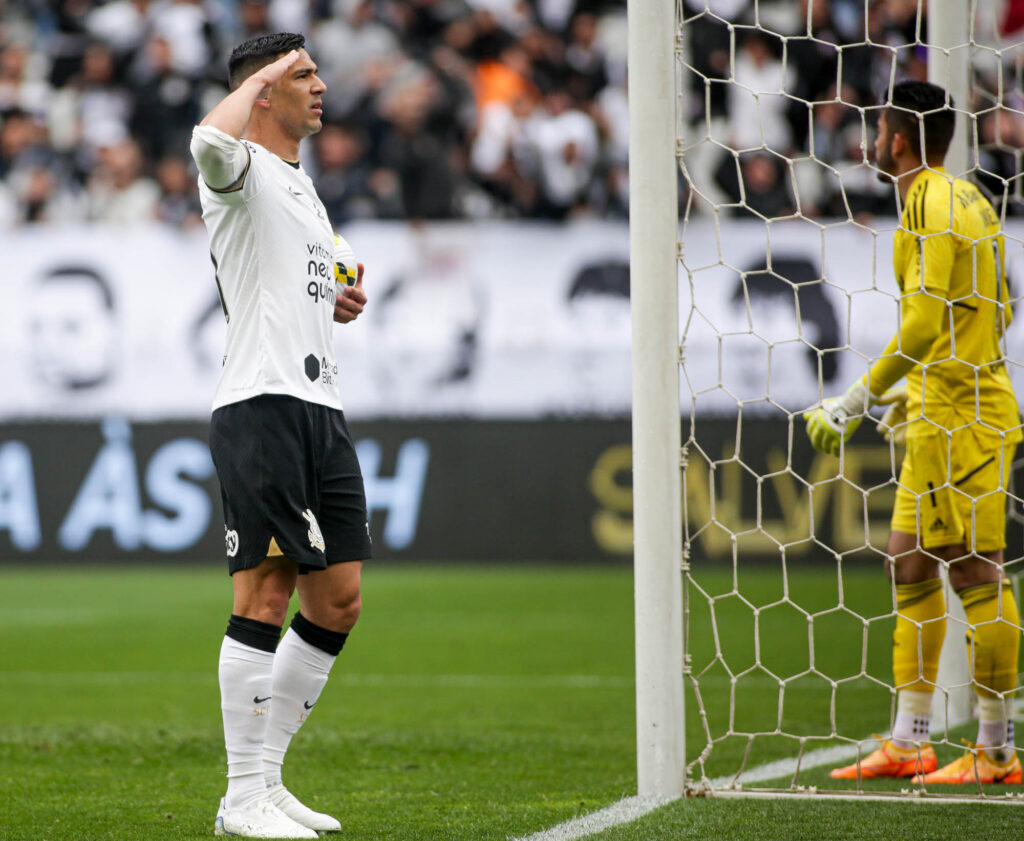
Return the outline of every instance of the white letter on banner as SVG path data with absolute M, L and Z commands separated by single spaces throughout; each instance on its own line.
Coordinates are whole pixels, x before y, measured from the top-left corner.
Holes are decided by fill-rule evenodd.
M 367 499 L 368 514 L 378 509 L 388 512 L 383 534 L 384 542 L 389 548 L 402 549 L 410 545 L 415 537 L 421 500 L 429 461 L 429 447 L 422 439 L 414 438 L 404 442 L 399 449 L 396 461 L 395 474 L 391 479 L 378 476 L 381 459 L 380 445 L 374 439 L 365 439 L 358 442 L 356 448 L 363 476 Z
M 147 510 L 144 514 L 145 543 L 157 551 L 173 552 L 189 547 L 201 538 L 209 524 L 211 509 L 210 499 L 206 491 L 183 477 L 202 482 L 211 476 L 214 468 L 208 447 L 196 439 L 182 438 L 168 443 L 159 449 L 151 459 L 146 472 L 145 484 L 148 495 L 154 503 L 176 514 L 170 517 L 158 510 Z
M 107 528 L 112 531 L 115 542 L 119 548 L 128 550 L 137 549 L 141 543 L 141 511 L 136 460 L 131 445 L 131 427 L 124 418 L 106 418 L 101 426 L 107 442 L 99 452 L 58 533 L 58 538 L 62 547 L 70 551 L 80 550 L 88 544 L 96 530 Z
M 41 533 L 31 454 L 27 446 L 19 441 L 10 441 L 0 447 L 0 530 L 9 529 L 12 546 L 21 551 L 30 551 L 38 548 L 41 540 Z

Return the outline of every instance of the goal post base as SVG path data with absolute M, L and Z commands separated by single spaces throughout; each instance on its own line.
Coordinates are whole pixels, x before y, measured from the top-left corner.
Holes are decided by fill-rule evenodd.
M 960 794 L 935 794 L 917 789 L 906 789 L 892 792 L 827 790 L 810 787 L 763 789 L 728 788 L 724 789 L 691 785 L 686 788 L 686 796 L 692 798 L 757 798 L 761 799 L 798 798 L 805 800 L 899 802 L 906 802 L 922 804 L 982 804 L 1024 806 L 1024 793 L 1014 792 L 991 795 L 982 793 Z

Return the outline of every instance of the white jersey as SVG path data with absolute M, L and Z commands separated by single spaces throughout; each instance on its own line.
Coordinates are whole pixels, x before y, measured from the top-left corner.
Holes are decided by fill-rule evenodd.
M 228 326 L 223 368 L 213 404 L 214 409 L 264 394 L 282 394 L 341 409 L 338 387 L 338 367 L 333 348 L 332 337 L 335 297 L 334 232 L 309 176 L 296 164 L 291 164 L 256 143 L 238 140 L 212 127 L 198 127 L 193 131 L 192 152 L 200 168 L 199 191 L 218 284 Z M 207 181 L 215 185 L 224 184 L 226 189 L 213 189 Z

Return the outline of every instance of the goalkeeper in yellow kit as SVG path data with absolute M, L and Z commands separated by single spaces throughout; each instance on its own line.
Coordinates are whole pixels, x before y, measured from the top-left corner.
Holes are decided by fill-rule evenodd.
M 867 374 L 840 396 L 805 414 L 808 436 L 816 449 L 836 455 L 874 402 L 905 402 L 906 418 L 888 432 L 906 439 L 906 452 L 898 481 L 888 549 L 896 591 L 897 623 L 894 638 L 893 668 L 898 697 L 891 738 L 857 763 L 830 772 L 835 779 L 912 776 L 915 783 L 1022 783 L 1021 765 L 1014 751 L 1011 713 L 1021 629 L 1017 606 L 1002 569 L 1005 540 L 1005 493 L 1016 447 L 1022 436 L 1017 406 L 999 343 L 1012 316 L 1003 271 L 1003 244 L 998 217 L 989 202 L 971 183 L 951 178 L 942 166 L 956 120 L 942 88 L 916 81 L 897 84 L 879 120 L 875 150 L 880 176 L 896 181 L 904 212 L 894 240 L 894 269 L 901 293 L 899 330 Z M 949 581 L 961 600 L 968 620 L 968 650 L 980 716 L 977 744 L 957 760 L 940 769 L 929 741 L 931 704 L 946 627 L 946 603 L 939 574 L 940 564 L 948 564 Z M 892 389 L 905 376 L 907 389 Z

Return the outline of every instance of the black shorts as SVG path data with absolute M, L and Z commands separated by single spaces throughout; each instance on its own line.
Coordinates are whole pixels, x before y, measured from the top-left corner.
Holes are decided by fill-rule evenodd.
M 264 395 L 216 409 L 211 418 L 210 449 L 220 482 L 225 521 L 225 540 L 230 573 L 255 567 L 267 557 L 271 539 L 275 539 L 284 556 L 298 563 L 301 572 L 325 569 L 329 564 L 369 559 L 371 552 L 364 484 L 353 444 L 342 411 L 284 395 Z

